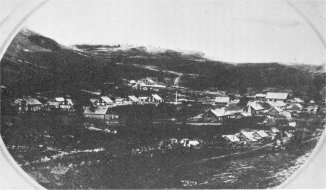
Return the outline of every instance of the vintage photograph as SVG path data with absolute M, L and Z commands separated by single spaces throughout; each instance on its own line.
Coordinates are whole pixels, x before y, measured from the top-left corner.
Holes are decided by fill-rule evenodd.
M 258 189 L 277 188 L 294 174 L 306 161 L 312 153 L 325 128 L 326 101 L 326 43 L 321 31 L 316 24 L 325 11 L 326 2 L 314 0 L 296 2 L 292 1 L 274 0 L 261 1 L 255 0 L 75 0 L 56 1 L 47 2 L 29 16 L 11 42 L 1 60 L 1 136 L 6 148 L 17 163 L 31 178 L 47 189 Z

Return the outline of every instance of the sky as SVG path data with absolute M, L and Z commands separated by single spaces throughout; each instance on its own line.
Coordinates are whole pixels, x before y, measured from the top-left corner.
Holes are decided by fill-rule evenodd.
M 65 45 L 84 44 L 127 44 L 165 48 L 178 50 L 197 51 L 203 52 L 207 57 L 216 60 L 239 63 L 248 62 L 271 62 L 317 64 L 326 63 L 326 48 L 316 33 L 303 18 L 286 2 L 277 0 L 270 1 L 248 0 L 235 1 L 231 0 L 128 0 L 52 0 L 47 3 L 26 21 L 25 26 L 37 32 L 53 39 Z M 326 12 L 323 1 L 309 1 L 317 6 L 320 12 Z

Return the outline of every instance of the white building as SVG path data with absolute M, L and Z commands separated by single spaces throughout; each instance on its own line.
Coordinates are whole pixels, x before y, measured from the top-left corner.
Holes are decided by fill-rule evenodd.
M 286 101 L 288 97 L 288 93 L 281 93 L 277 92 L 279 93 L 273 92 L 268 92 L 266 96 L 266 100 L 269 101 L 284 101 L 284 102 Z

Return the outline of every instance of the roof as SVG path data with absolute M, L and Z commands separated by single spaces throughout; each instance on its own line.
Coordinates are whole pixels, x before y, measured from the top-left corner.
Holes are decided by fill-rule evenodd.
M 153 98 L 159 101 L 162 101 L 163 100 L 160 96 L 156 94 L 152 94 Z
M 283 111 L 281 114 L 285 117 L 288 118 L 292 118 L 292 117 L 291 113 L 287 111 Z
M 265 98 L 266 96 L 266 94 L 259 93 L 254 96 L 257 98 Z
M 284 134 L 288 137 L 292 137 L 293 135 L 293 134 L 287 131 L 285 131 Z
M 73 103 L 71 99 L 66 99 L 67 103 L 67 105 L 73 105 Z M 64 104 L 64 102 L 60 103 L 63 104 Z
M 64 98 L 62 97 L 57 97 L 56 96 L 55 101 L 62 102 L 64 101 Z
M 264 107 L 260 104 L 257 102 L 250 102 L 249 101 L 248 106 L 252 107 L 254 110 L 264 110 Z
M 27 98 L 26 100 L 25 98 L 26 104 L 31 105 L 42 105 L 42 103 L 36 99 L 34 98 Z
M 91 98 L 90 101 L 92 103 L 94 103 L 99 100 L 97 99 Z
M 304 103 L 304 101 L 302 99 L 298 98 L 294 98 L 294 101 L 298 103 Z
M 248 140 L 253 141 L 257 141 L 254 137 L 254 135 L 253 137 L 254 132 L 249 132 L 241 131 L 240 134 L 246 137 Z
M 47 102 L 49 106 L 56 106 L 56 107 L 60 105 L 60 102 L 53 101 L 49 101 Z
M 268 101 L 267 103 L 272 107 L 282 107 L 286 106 L 286 103 L 282 102 L 283 101 L 278 101 L 274 102 Z
M 301 109 L 304 107 L 300 104 L 296 103 L 295 105 Z
M 271 131 L 274 133 L 281 132 L 275 127 L 271 127 Z
M 124 98 L 116 98 L 115 100 L 116 102 L 120 102 L 124 101 Z
M 296 127 L 296 122 L 289 122 L 289 126 L 292 127 Z
M 230 97 L 216 97 L 215 100 L 215 102 L 224 103 L 229 103 L 230 99 Z
M 146 80 L 150 83 L 155 83 L 151 78 L 147 77 Z
M 50 173 L 62 175 L 66 174 L 69 169 L 68 167 L 56 167 L 52 168 L 52 169 Z
M 269 136 L 264 130 L 260 130 L 255 132 L 256 133 L 261 137 L 264 138 L 265 137 L 269 137 Z
M 277 112 L 282 112 L 284 111 L 280 108 L 278 107 L 274 107 L 269 110 L 275 109 Z
M 142 96 L 144 97 L 138 97 L 139 100 L 146 100 L 150 97 L 146 96 Z
M 211 111 L 215 116 L 219 117 L 228 115 L 232 115 L 231 114 L 230 112 L 226 112 L 225 109 L 226 108 L 222 108 L 220 109 L 212 109 L 208 111 Z
M 101 98 L 104 102 L 109 103 L 113 103 L 113 101 L 107 96 L 102 96 Z
M 286 100 L 288 96 L 288 93 L 280 93 L 272 92 L 268 92 L 266 96 L 267 99 L 273 99 Z
M 139 102 L 139 99 L 135 96 L 131 95 L 133 96 L 128 96 L 130 100 L 131 98 L 131 101 L 135 102 Z
M 225 138 L 231 142 L 238 142 L 241 140 L 235 135 L 222 135 L 223 138 Z
M 84 109 L 84 114 L 95 115 L 105 115 L 107 112 L 109 107 L 105 106 L 106 107 L 99 106 L 101 107 L 95 107 L 94 110 L 90 110 L 92 109 L 90 107 L 86 107 L 85 111 Z

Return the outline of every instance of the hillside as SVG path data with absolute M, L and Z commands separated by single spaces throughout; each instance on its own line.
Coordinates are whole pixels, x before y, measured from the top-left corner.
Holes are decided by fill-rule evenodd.
M 319 99 L 324 96 L 325 76 L 325 65 L 318 66 L 304 65 L 288 65 L 277 63 L 251 63 L 233 64 L 206 59 L 202 53 L 194 52 L 180 52 L 172 50 L 154 49 L 144 47 L 128 46 L 125 47 L 120 45 L 112 46 L 98 45 L 94 46 L 88 45 L 76 45 L 75 47 L 82 51 L 125 66 L 136 66 L 140 68 L 145 68 L 149 70 L 155 70 L 160 73 L 168 73 L 178 75 L 182 75 L 180 84 L 189 87 L 201 90 L 206 89 L 220 89 L 230 91 L 238 91 L 246 94 L 248 88 L 253 88 L 256 92 L 267 87 L 273 87 L 279 90 L 293 90 L 294 94 Z
M 279 89 L 292 89 L 294 93 L 319 99 L 324 96 L 323 89 L 325 85 L 325 66 L 285 65 L 277 63 L 251 64 L 233 64 L 206 59 L 202 52 L 184 52 L 164 49 L 145 47 L 113 45 L 78 45 L 71 47 L 64 46 L 51 39 L 24 28 L 16 36 L 1 61 L 1 83 L 13 91 L 13 95 L 32 94 L 38 92 L 64 90 L 101 90 L 109 88 L 106 84 L 120 85 L 123 79 L 137 79 L 149 76 L 157 77 L 171 85 L 176 77 L 181 76 L 179 85 L 199 90 L 210 89 L 219 89 L 246 93 L 248 88 L 259 90 L 269 87 L 275 87 Z

